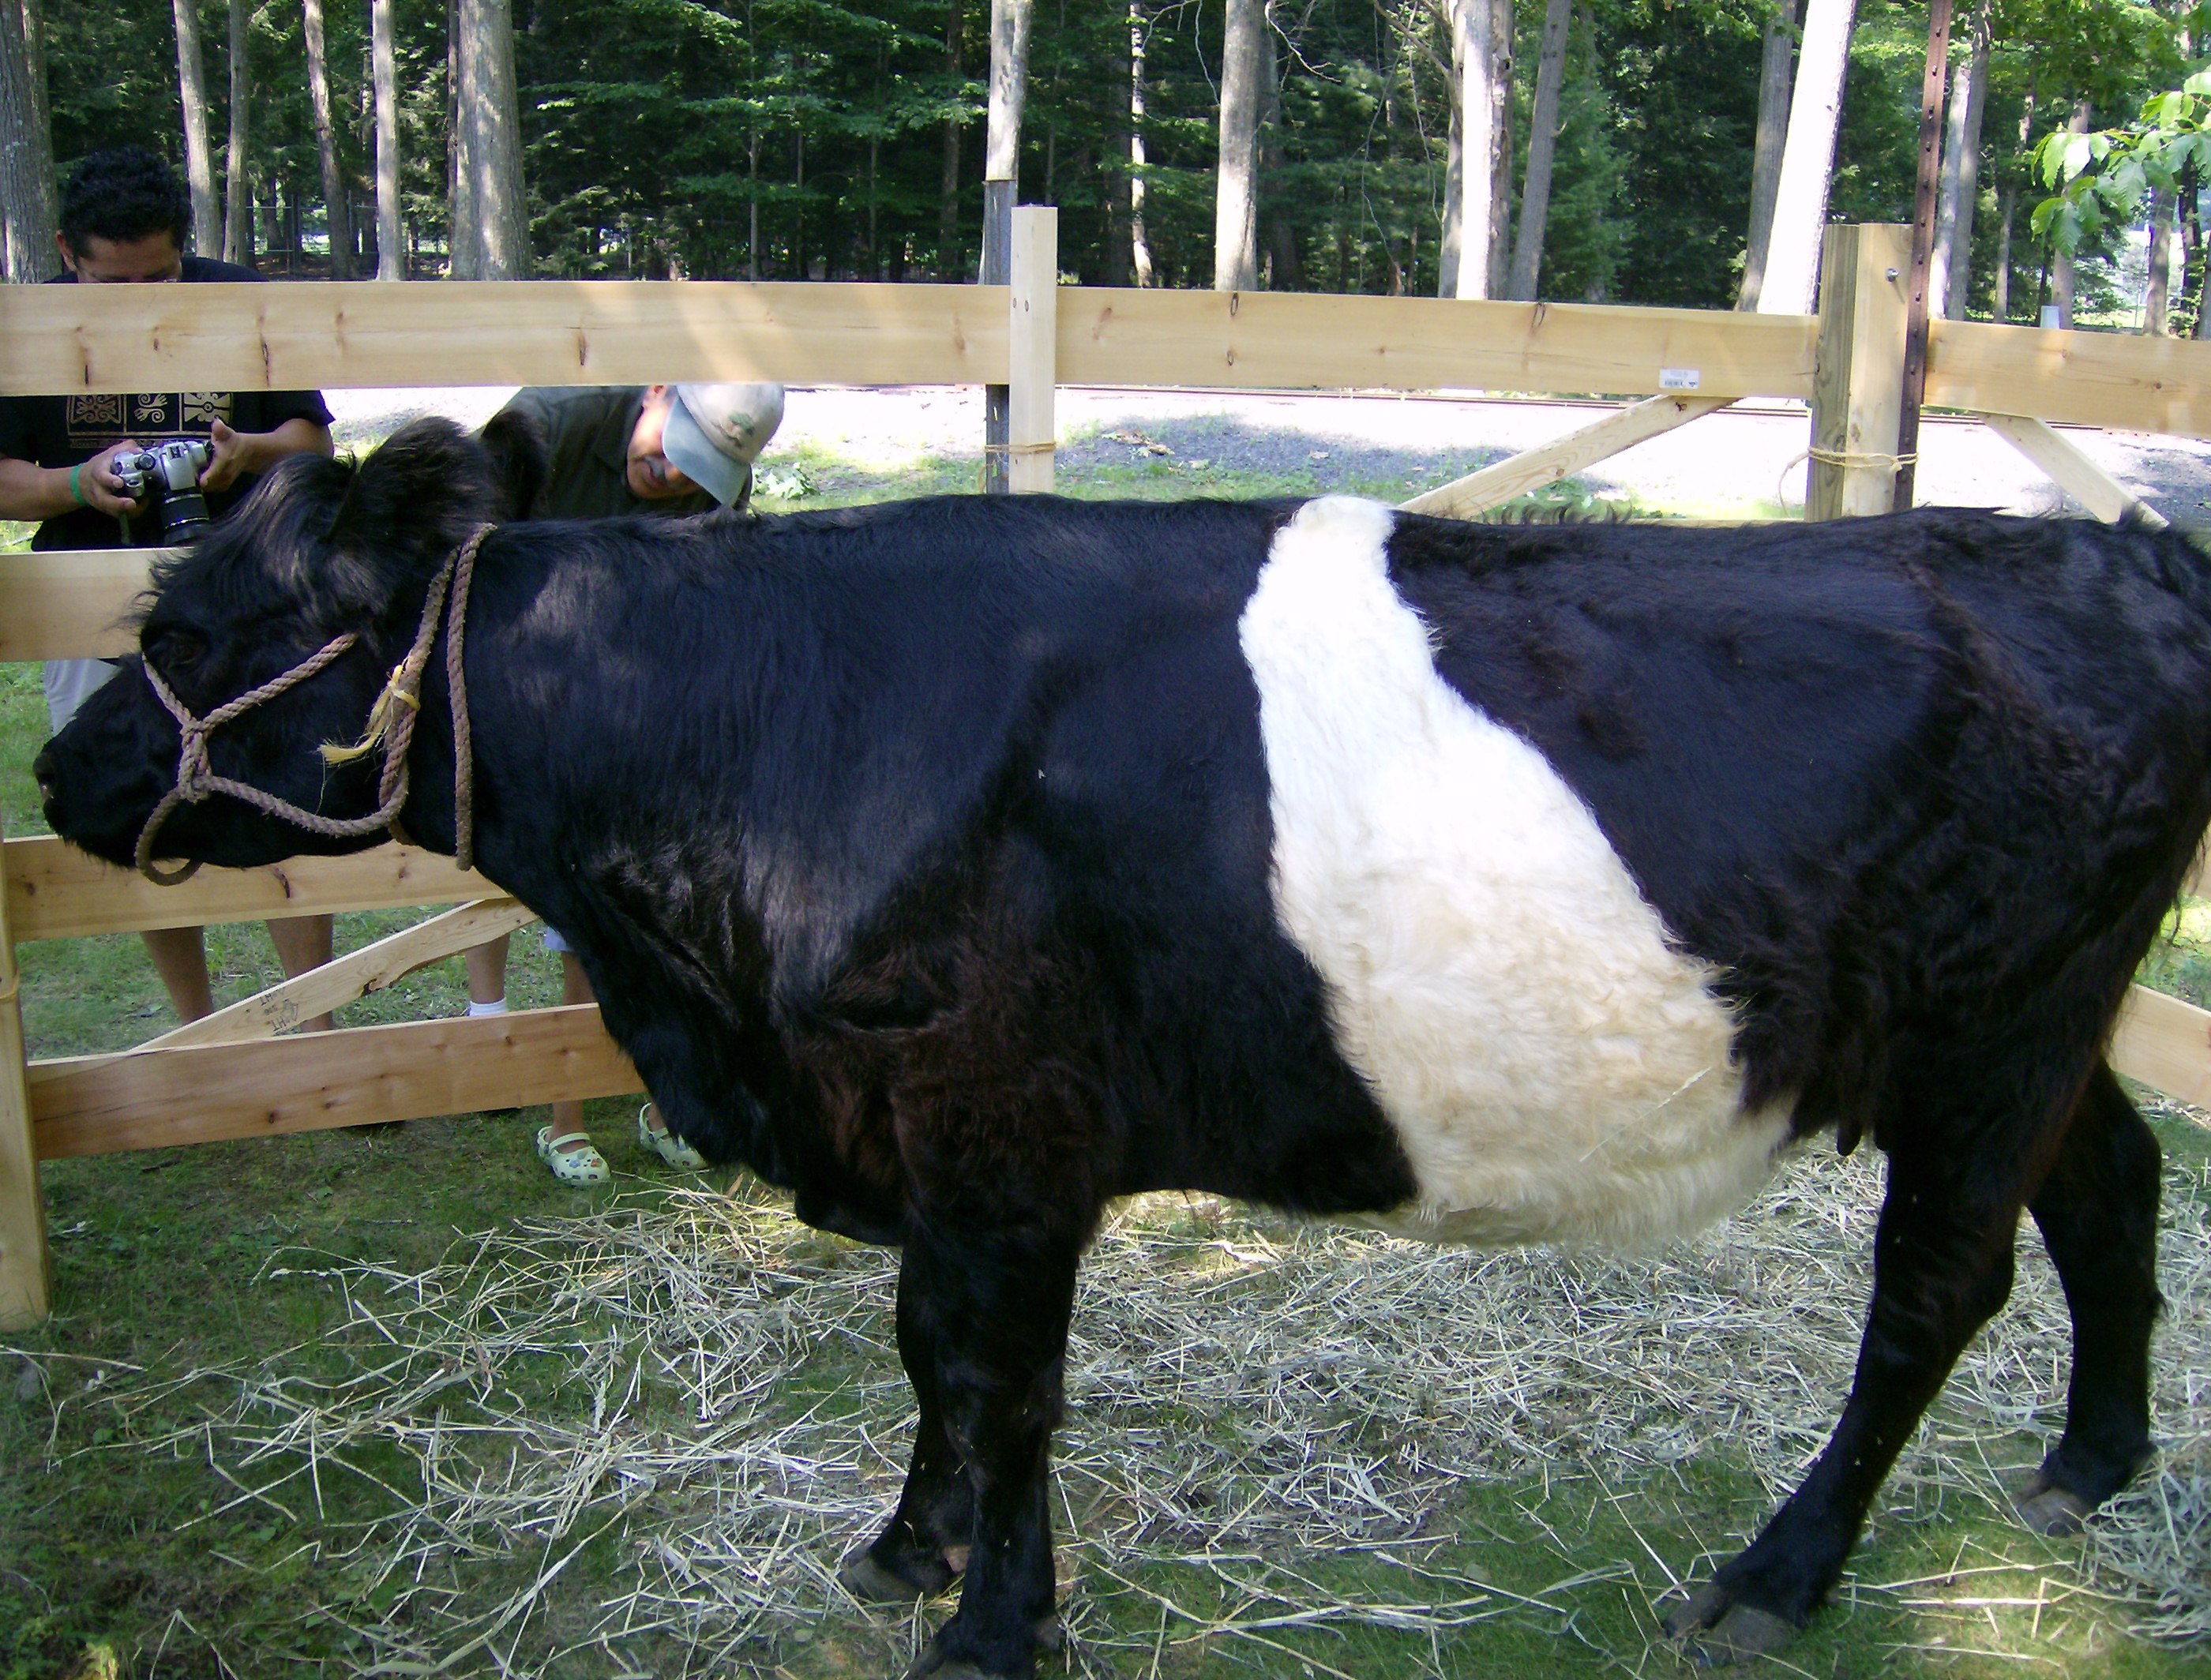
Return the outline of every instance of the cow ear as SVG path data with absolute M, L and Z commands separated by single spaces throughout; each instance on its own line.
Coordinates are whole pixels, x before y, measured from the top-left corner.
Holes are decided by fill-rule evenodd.
M 329 541 L 336 553 L 371 574 L 377 592 L 387 601 L 411 579 L 430 571 L 481 523 L 498 516 L 491 462 L 482 445 L 447 419 L 427 416 L 403 427 L 357 466 L 330 526 Z
M 550 450 L 542 429 L 534 417 L 521 409 L 508 408 L 492 416 L 478 436 L 488 456 L 499 501 L 496 517 L 503 520 L 528 519 L 548 476 Z

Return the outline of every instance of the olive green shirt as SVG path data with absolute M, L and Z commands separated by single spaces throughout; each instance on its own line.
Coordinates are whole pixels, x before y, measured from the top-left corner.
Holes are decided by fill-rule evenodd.
M 547 448 L 545 480 L 522 517 L 538 519 L 588 518 L 630 515 L 685 516 L 706 513 L 718 506 L 713 496 L 702 490 L 667 499 L 643 499 L 633 494 L 627 480 L 627 448 L 645 400 L 645 387 L 528 387 L 518 391 L 501 413 L 518 413 L 533 422 Z M 749 495 L 740 497 L 737 505 L 742 507 Z

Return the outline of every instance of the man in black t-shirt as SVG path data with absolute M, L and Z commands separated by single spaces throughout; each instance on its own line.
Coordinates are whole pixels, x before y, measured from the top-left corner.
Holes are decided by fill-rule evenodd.
M 134 502 L 113 467 L 117 455 L 173 439 L 203 440 L 212 457 L 200 477 L 211 515 L 217 517 L 249 491 L 259 474 L 288 453 L 330 453 L 330 413 L 318 392 L 196 392 L 0 397 L 0 519 L 39 522 L 34 550 L 108 548 L 160 541 L 159 517 L 152 495 Z M 130 283 L 258 280 L 251 270 L 182 253 L 189 202 L 171 169 L 147 148 L 124 147 L 90 154 L 76 169 L 64 191 L 57 239 L 65 270 L 54 283 Z M 148 932 L 147 946 L 183 1020 L 196 1019 L 213 1008 L 200 928 Z M 58 732 L 84 698 L 118 668 L 105 660 L 49 661 L 45 684 L 51 725 Z M 330 959 L 330 918 L 313 916 L 268 924 L 287 973 L 296 974 Z M 327 1015 L 305 1024 L 326 1027 Z

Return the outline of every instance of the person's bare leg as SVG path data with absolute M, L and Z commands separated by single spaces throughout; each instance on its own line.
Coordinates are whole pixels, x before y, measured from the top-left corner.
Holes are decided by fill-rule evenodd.
M 506 976 L 510 935 L 503 934 L 465 952 L 463 958 L 468 994 L 474 1006 L 505 1005 L 506 992 Z
M 270 919 L 266 925 L 286 976 L 294 978 L 330 961 L 333 954 L 333 918 L 327 915 Z M 300 1022 L 300 1031 L 330 1030 L 334 1025 L 331 1015 L 325 1013 Z
M 583 1103 L 578 1100 L 554 1103 L 551 1107 L 552 1121 L 549 1130 L 551 1141 L 556 1149 L 571 1139 L 586 1138 Z M 562 1002 L 566 1005 L 585 1004 L 597 1001 L 585 970 L 572 952 L 561 952 L 563 974 Z
M 154 967 L 170 997 L 181 1023 L 194 1021 L 213 1012 L 213 1003 L 201 928 L 192 927 L 147 930 L 142 937 Z

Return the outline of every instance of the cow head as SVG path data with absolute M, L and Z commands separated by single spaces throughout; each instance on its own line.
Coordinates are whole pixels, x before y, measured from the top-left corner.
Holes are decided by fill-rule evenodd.
M 343 633 L 355 642 L 319 673 L 215 728 L 207 744 L 212 771 L 329 818 L 358 818 L 375 809 L 379 764 L 373 756 L 333 765 L 320 748 L 357 740 L 391 669 L 414 637 L 430 579 L 453 547 L 498 509 L 486 453 L 450 422 L 431 419 L 409 424 L 360 464 L 298 456 L 282 462 L 246 501 L 198 541 L 156 567 L 138 625 L 140 650 L 39 754 L 33 768 L 54 831 L 107 861 L 128 865 L 148 816 L 177 781 L 181 730 L 146 678 L 145 665 L 158 670 L 182 704 L 198 718 L 299 665 Z M 313 835 L 218 794 L 173 809 L 161 827 L 157 855 L 239 867 L 264 864 L 302 852 L 358 850 L 382 836 L 338 840 Z

